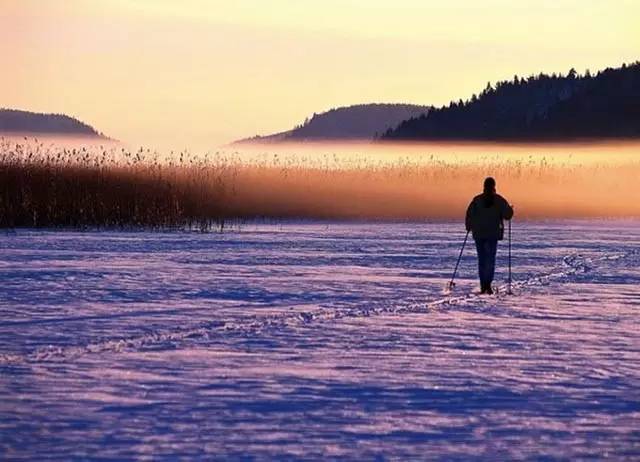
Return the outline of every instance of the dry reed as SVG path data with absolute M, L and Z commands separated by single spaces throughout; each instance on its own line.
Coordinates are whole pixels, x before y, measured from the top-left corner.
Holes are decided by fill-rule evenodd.
M 118 148 L 67 149 L 41 143 L 18 143 L 0 140 L 0 227 L 91 227 L 118 228 L 141 227 L 155 229 L 184 228 L 205 230 L 224 227 L 229 221 L 259 218 L 362 219 L 402 220 L 460 219 L 470 198 L 478 189 L 484 176 L 492 175 L 498 178 L 500 190 L 515 204 L 518 215 L 525 218 L 610 217 L 640 216 L 639 162 L 615 163 L 563 164 L 542 158 L 526 157 L 517 159 L 462 163 L 433 158 L 428 163 L 415 163 L 408 159 L 401 159 L 392 164 L 377 164 L 365 161 L 345 166 L 328 156 L 311 166 L 275 156 L 262 161 L 249 163 L 221 154 L 199 157 L 183 152 L 162 161 L 158 154 L 147 150 L 130 151 Z

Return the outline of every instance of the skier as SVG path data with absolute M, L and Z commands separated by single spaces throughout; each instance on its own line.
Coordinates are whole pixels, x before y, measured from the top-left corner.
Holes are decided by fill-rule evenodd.
M 493 294 L 492 284 L 495 270 L 495 263 L 498 241 L 503 239 L 504 231 L 504 220 L 510 220 L 513 216 L 513 209 L 505 199 L 496 193 L 496 182 L 491 176 L 484 180 L 484 190 L 482 194 L 476 196 L 469 205 L 466 214 L 466 230 L 471 231 L 475 242 L 478 256 L 478 264 L 481 294 Z

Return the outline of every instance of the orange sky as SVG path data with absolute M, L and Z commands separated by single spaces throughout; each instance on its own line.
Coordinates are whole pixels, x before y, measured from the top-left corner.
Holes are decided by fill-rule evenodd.
M 437 0 L 233 0 L 0 0 L 0 53 L 3 65 L 0 74 L 0 106 L 73 115 L 128 143 L 157 147 L 204 149 L 241 137 L 288 129 L 312 113 L 347 104 L 367 102 L 408 102 L 439 105 L 482 89 L 488 82 L 536 72 L 565 72 L 571 67 L 594 70 L 640 59 L 639 0 Z

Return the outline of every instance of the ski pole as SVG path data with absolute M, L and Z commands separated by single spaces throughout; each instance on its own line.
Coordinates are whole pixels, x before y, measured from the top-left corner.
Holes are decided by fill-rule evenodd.
M 469 235 L 470 231 L 467 231 L 457 260 L 453 274 L 450 281 L 448 285 L 448 290 L 452 290 L 455 285 L 454 281 L 460 261 Z
M 512 268 L 511 245 L 511 220 L 512 219 L 508 220 L 508 294 L 511 295 L 513 294 L 512 289 Z

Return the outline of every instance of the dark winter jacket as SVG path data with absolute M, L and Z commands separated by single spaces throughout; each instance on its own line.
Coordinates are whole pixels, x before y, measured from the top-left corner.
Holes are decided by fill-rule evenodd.
M 504 227 L 503 220 L 510 220 L 513 215 L 513 209 L 503 197 L 497 194 L 487 195 L 483 193 L 475 197 L 469 205 L 466 214 L 466 227 L 467 231 L 472 231 L 474 239 L 502 239 Z

